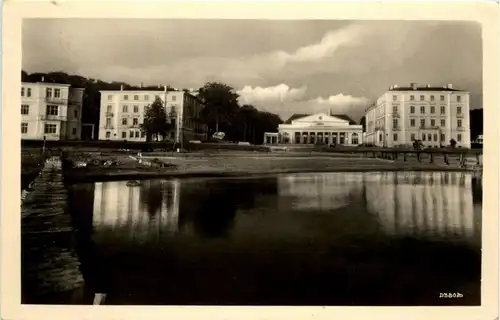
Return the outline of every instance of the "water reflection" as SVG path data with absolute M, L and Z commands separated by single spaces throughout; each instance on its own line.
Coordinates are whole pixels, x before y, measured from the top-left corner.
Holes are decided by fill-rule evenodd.
M 149 180 L 136 187 L 128 187 L 125 182 L 108 182 L 96 183 L 91 198 L 81 191 L 79 200 L 74 200 L 83 216 L 93 216 L 92 225 L 96 232 L 112 232 L 108 235 L 146 241 L 180 233 L 210 238 L 247 235 L 260 233 L 270 237 L 285 237 L 318 236 L 322 233 L 341 232 L 345 234 L 364 233 L 382 233 L 387 236 L 406 235 L 419 237 L 429 235 L 456 238 L 480 238 L 482 182 L 468 173 L 418 173 L 342 173 L 285 175 L 263 179 Z M 89 203 L 93 203 L 93 208 L 89 209 Z M 89 214 L 82 211 L 94 211 Z
M 362 210 L 369 214 L 364 217 L 367 221 L 374 216 L 387 235 L 404 235 L 423 236 L 427 234 L 445 236 L 477 237 L 479 232 L 481 209 L 481 181 L 467 173 L 452 173 L 448 172 L 434 173 L 403 173 L 386 172 L 384 173 L 341 173 L 314 175 L 303 175 L 287 176 L 279 178 L 279 195 L 284 198 L 285 207 L 289 202 L 292 210 L 329 212 L 339 208 L 345 208 L 344 214 L 354 215 L 354 210 L 348 210 L 354 203 L 363 204 L 356 210 Z M 474 203 L 480 205 L 474 207 Z

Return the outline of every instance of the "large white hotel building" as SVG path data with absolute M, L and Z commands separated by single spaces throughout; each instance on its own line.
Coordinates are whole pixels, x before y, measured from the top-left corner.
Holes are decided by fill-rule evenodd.
M 454 89 L 451 84 L 440 87 L 427 85 L 419 87 L 415 82 L 406 87 L 392 86 L 377 99 L 376 103 L 372 104 L 366 111 L 366 128 L 365 143 L 383 147 L 392 147 L 412 144 L 414 140 L 420 140 L 425 147 L 437 147 L 449 145 L 449 140 L 454 139 L 457 143 L 457 147 L 470 148 L 470 126 L 469 107 L 470 93 L 465 91 Z
M 21 139 L 28 140 L 41 140 L 45 138 L 47 140 L 77 140 L 81 138 L 82 122 L 82 105 L 84 90 L 83 88 L 73 88 L 68 84 L 62 84 L 45 82 L 43 78 L 41 82 L 23 82 L 21 86 Z
M 162 137 L 162 140 L 171 140 L 179 143 L 183 141 L 206 139 L 206 126 L 200 122 L 200 114 L 204 104 L 195 96 L 194 92 L 188 92 L 181 90 L 169 91 L 165 88 L 156 90 L 152 90 L 147 88 L 143 88 L 128 90 L 124 90 L 122 85 L 121 90 L 112 91 L 108 90 L 101 91 L 99 134 L 99 140 L 111 140 L 146 141 L 146 134 L 140 131 L 140 126 L 143 122 L 144 118 L 144 109 L 154 102 L 155 98 L 159 97 L 164 105 L 166 104 L 168 119 L 175 124 L 166 137 Z

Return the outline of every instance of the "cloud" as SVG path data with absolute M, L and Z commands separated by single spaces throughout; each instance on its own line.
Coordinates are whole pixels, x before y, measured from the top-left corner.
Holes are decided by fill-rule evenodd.
M 240 96 L 240 103 L 250 104 L 257 103 L 282 102 L 288 101 L 292 101 L 300 99 L 305 95 L 307 89 L 306 85 L 299 88 L 292 88 L 285 84 L 279 84 L 279 85 L 268 87 L 260 87 L 244 86 L 241 90 L 237 90 L 237 92 Z
M 318 97 L 315 99 L 311 100 L 312 103 L 316 103 L 320 105 L 333 105 L 331 106 L 340 105 L 364 105 L 369 103 L 369 99 L 364 97 L 354 97 L 350 95 L 345 95 L 341 93 L 336 95 L 330 96 L 328 98 Z
M 307 96 L 307 87 L 303 86 L 296 88 L 291 87 L 286 84 L 279 84 L 279 85 L 267 87 L 253 87 L 248 85 L 236 91 L 240 96 L 240 103 L 245 104 L 252 104 L 259 109 L 262 110 L 275 113 L 286 119 L 294 113 L 309 114 L 307 113 L 331 112 L 335 114 L 346 114 L 356 119 L 362 116 L 367 105 L 370 103 L 370 99 L 363 97 L 359 97 L 341 93 L 332 95 L 325 98 L 320 96 L 313 98 Z

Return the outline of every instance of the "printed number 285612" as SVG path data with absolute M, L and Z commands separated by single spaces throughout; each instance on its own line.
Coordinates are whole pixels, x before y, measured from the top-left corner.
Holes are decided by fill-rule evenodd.
M 463 298 L 463 294 L 462 293 L 454 292 L 451 292 L 447 293 L 441 293 L 439 294 L 439 298 L 445 298 L 452 299 Z

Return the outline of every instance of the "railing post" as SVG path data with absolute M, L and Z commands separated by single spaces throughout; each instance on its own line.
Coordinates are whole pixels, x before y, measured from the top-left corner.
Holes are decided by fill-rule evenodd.
M 478 153 L 476 153 L 476 158 L 477 162 L 476 164 L 479 168 L 481 165 L 480 158 L 480 154 Z
M 429 156 L 430 154 L 429 162 L 430 164 L 434 163 L 432 151 L 431 153 L 430 151 Z
M 403 154 L 403 161 L 406 162 L 407 160 L 407 154 L 405 151 Z
M 444 158 L 444 162 L 448 165 L 449 165 L 449 162 L 448 157 L 446 153 L 443 153 Z

